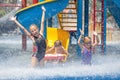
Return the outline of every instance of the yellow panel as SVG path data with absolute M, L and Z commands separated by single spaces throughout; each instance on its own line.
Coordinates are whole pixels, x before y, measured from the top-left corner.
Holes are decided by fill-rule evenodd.
M 70 37 L 69 32 L 59 29 L 58 30 L 58 39 L 61 40 L 62 44 L 66 50 L 68 50 L 69 40 Z
M 67 33 L 67 31 L 55 28 L 52 28 L 48 27 L 47 30 L 47 49 L 48 49 L 53 46 L 54 46 L 54 42 L 57 40 L 60 40 L 62 43 L 63 46 L 67 51 L 68 49 L 70 36 L 68 31 Z M 66 61 L 67 55 L 63 55 L 65 56 L 65 59 L 62 61 Z M 54 51 L 52 51 L 53 53 L 54 55 Z
M 58 40 L 60 40 L 61 41 L 63 46 L 64 46 L 65 49 L 68 49 L 69 42 L 69 38 L 70 38 L 69 32 L 67 32 L 67 31 L 55 28 L 52 28 L 48 27 L 47 30 L 47 43 L 49 47 L 52 47 L 53 46 L 55 41 Z
M 57 28 L 49 28 L 48 26 L 47 31 L 47 44 L 50 48 L 51 47 L 53 46 L 55 41 L 58 40 L 58 35 Z

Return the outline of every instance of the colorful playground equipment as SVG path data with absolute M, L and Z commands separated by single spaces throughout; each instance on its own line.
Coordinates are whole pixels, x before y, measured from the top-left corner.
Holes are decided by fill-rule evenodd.
M 70 32 L 75 32 L 77 29 L 77 8 L 76 1 L 74 0 L 69 0 L 69 2 L 66 8 L 58 14 L 58 18 L 60 25 L 61 29 L 66 30 Z
M 36 24 L 40 29 L 40 24 L 42 15 L 41 15 L 42 13 L 41 6 L 43 6 L 43 4 L 46 9 L 46 13 L 45 20 L 46 20 L 53 16 L 57 14 L 61 11 L 67 6 L 68 2 L 68 0 L 47 0 L 45 1 L 39 2 L 37 3 L 24 8 L 18 11 L 15 16 L 16 16 L 16 18 L 19 22 L 22 25 L 28 30 L 29 30 L 29 26 L 32 24 Z M 55 45 L 53 45 L 56 40 L 60 40 L 62 43 L 63 47 L 67 50 L 68 50 L 69 40 L 69 33 L 63 30 L 58 29 L 54 28 L 48 28 L 44 29 L 48 31 L 45 34 L 47 41 L 47 49 L 48 49 L 53 46 Z M 67 57 L 67 55 L 63 54 L 54 54 L 54 50 L 53 53 L 47 54 L 45 56 L 44 60 L 53 60 L 66 61 Z M 63 34 L 64 36 L 64 37 L 62 36 Z
M 47 49 L 48 49 L 54 46 L 54 42 L 57 40 L 60 40 L 62 43 L 63 47 L 67 50 L 68 50 L 69 42 L 70 37 L 69 32 L 61 29 L 53 28 L 48 27 L 47 30 L 47 39 L 46 37 L 47 41 Z M 47 60 L 55 60 L 64 61 L 62 62 L 66 61 L 68 55 L 64 54 L 56 54 L 55 51 L 51 51 L 53 52 L 49 54 L 46 54 L 44 59 Z
M 21 24 L 28 30 L 29 30 L 29 26 L 32 24 L 35 24 L 40 27 L 41 18 L 42 14 L 41 6 L 43 6 L 43 4 L 46 9 L 46 13 L 45 20 L 48 19 L 53 16 L 57 14 L 61 11 L 67 6 L 68 2 L 68 0 L 45 0 L 47 1 L 43 1 L 29 6 L 22 9 L 17 12 L 15 16 L 17 16 L 17 18 L 16 18 L 19 22 Z
M 40 8 L 43 4 L 46 7 L 47 11 L 46 20 L 57 14 L 58 14 L 59 23 L 61 28 L 62 29 L 71 32 L 75 33 L 76 31 L 77 35 L 76 34 L 77 38 L 80 34 L 79 29 L 84 29 L 85 35 L 90 35 L 89 32 L 90 34 L 89 26 L 90 28 L 89 10 L 89 6 L 90 0 L 43 0 L 40 2 L 37 1 L 39 0 L 33 0 L 33 5 L 26 7 L 26 0 L 22 0 L 22 5 L 23 9 L 19 10 L 16 15 L 17 16 L 17 20 L 28 29 L 28 26 L 34 21 L 35 24 L 39 26 L 40 24 L 40 20 L 41 16 L 38 16 L 41 14 L 41 10 Z M 120 26 L 120 20 L 119 16 L 120 12 L 120 7 L 119 5 L 120 1 L 118 0 L 91 0 L 93 5 L 91 14 L 92 16 L 92 27 L 92 31 L 96 31 L 98 32 L 100 40 L 101 40 L 99 46 L 101 47 L 101 51 L 104 53 L 106 50 L 106 30 L 107 32 L 106 25 L 106 18 L 107 12 L 106 14 L 107 9 L 108 9 L 115 19 L 116 23 L 117 21 L 118 26 Z M 77 50 L 78 56 L 80 53 L 80 49 L 78 46 Z M 92 36 L 93 42 L 95 42 L 95 38 L 96 37 Z M 100 18 L 99 20 L 97 14 L 101 14 Z M 102 8 L 98 8 L 98 1 L 101 7 Z M 98 27 L 99 25 L 99 31 L 96 30 L 98 29 L 97 25 Z M 48 21 L 49 24 L 52 21 Z M 46 36 L 49 34 L 45 33 Z M 9 5 L 11 4 L 7 5 L 5 6 L 11 6 Z M 26 21 L 30 21 L 28 22 L 26 24 Z M 12 6 L 16 6 L 18 5 L 14 5 Z M 25 47 L 25 46 L 26 45 L 22 46 Z M 4 6 L 6 5 L 1 5 Z M 84 9 L 83 7 L 84 4 Z M 47 26 L 49 26 L 48 24 Z M 24 39 L 23 41 L 25 41 Z

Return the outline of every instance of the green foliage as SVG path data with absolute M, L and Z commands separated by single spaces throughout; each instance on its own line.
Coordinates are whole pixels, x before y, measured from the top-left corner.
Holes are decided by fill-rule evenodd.
M 4 10 L 0 10 L 0 17 L 1 17 L 5 15 L 5 11 Z
M 1 17 L 8 13 L 15 8 L 13 7 L 0 7 L 0 17 Z M 6 4 L 11 4 L 9 3 L 13 4 L 17 3 L 18 0 L 0 0 L 0 4 L 3 4 L 1 3 Z
M 107 9 L 107 17 L 110 17 L 111 15 L 111 14 Z

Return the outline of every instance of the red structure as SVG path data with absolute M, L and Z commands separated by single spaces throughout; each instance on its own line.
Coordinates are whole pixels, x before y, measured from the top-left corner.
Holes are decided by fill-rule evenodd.
M 26 41 L 27 38 L 25 34 L 22 34 L 22 50 L 24 50 L 25 51 L 27 47 L 27 44 L 26 46 L 27 43 L 27 39 Z M 25 8 L 27 5 L 27 1 L 26 0 L 22 0 L 22 8 Z
M 23 8 L 27 6 L 27 1 L 26 0 L 22 0 L 22 8 Z
M 99 1 L 101 5 L 101 9 L 97 9 L 98 4 L 97 6 L 97 4 L 98 0 L 93 0 L 93 31 L 97 30 L 96 29 L 96 25 L 98 22 L 101 26 L 101 33 L 97 33 L 101 36 L 101 42 L 100 46 L 102 46 L 102 50 L 103 50 L 102 52 L 104 52 L 104 50 L 103 46 L 104 48 L 104 0 L 99 0 Z M 97 20 L 98 16 L 97 18 L 97 14 L 100 14 L 99 18 L 100 17 L 101 18 L 100 21 Z M 93 44 L 95 41 L 95 36 L 93 36 Z
M 38 0 L 33 0 L 33 4 L 38 3 Z

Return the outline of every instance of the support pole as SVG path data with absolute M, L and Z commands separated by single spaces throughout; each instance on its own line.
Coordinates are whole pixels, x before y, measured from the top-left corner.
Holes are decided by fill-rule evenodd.
M 49 18 L 48 21 L 48 27 L 52 27 L 52 18 Z
M 107 8 L 106 0 L 104 0 L 104 7 L 102 7 L 104 11 L 104 47 L 103 45 L 104 55 L 106 52 L 106 24 L 107 12 L 106 8 Z
M 89 32 L 88 28 L 89 26 L 89 0 L 83 0 L 85 1 L 84 4 L 84 15 L 85 13 L 84 18 L 84 32 L 85 36 L 88 36 Z
M 22 0 L 22 8 L 26 7 L 27 3 L 27 1 L 26 0 Z
M 82 29 L 82 12 L 83 0 L 77 0 L 77 13 L 78 11 L 77 16 L 77 35 L 78 33 L 77 38 L 78 36 L 78 39 L 81 34 L 80 33 L 80 29 Z M 81 49 L 78 45 L 77 47 L 77 55 L 80 56 L 81 56 Z
M 95 31 L 96 21 L 96 11 L 95 13 L 96 7 L 96 0 L 93 0 L 93 31 Z M 95 43 L 95 36 L 93 34 L 93 43 Z
M 26 43 L 27 43 L 26 40 L 27 38 L 25 34 L 22 34 L 22 50 L 25 51 L 27 47 L 25 46 L 27 46 Z M 22 0 L 22 8 L 26 7 L 26 0 Z
M 25 51 L 27 47 L 27 38 L 25 34 L 22 34 L 22 50 Z

